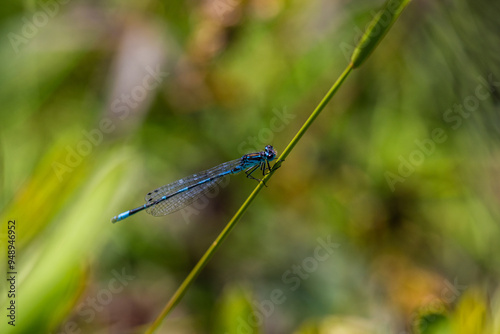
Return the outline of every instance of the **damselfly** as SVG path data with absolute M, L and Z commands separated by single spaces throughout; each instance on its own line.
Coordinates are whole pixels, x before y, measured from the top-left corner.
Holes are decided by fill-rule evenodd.
M 114 223 L 120 221 L 134 214 L 143 210 L 154 216 L 159 216 L 166 215 L 181 209 L 193 202 L 216 187 L 226 175 L 235 174 L 245 171 L 247 177 L 260 181 L 251 174 L 260 168 L 264 176 L 271 171 L 270 162 L 276 158 L 277 152 L 271 145 L 267 145 L 264 151 L 247 154 L 238 159 L 227 162 L 207 170 L 187 177 L 166 185 L 148 193 L 145 198 L 146 204 L 137 208 L 121 213 L 110 220 Z

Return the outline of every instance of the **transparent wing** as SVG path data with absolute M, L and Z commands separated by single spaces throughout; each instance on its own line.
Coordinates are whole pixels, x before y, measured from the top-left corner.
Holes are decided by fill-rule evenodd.
M 212 181 L 204 183 L 191 189 L 187 191 L 182 192 L 166 200 L 160 202 L 146 209 L 148 213 L 154 216 L 161 216 L 166 215 L 181 209 L 191 204 L 201 198 L 208 193 L 214 190 L 221 183 L 224 178 L 229 176 L 220 177 Z
M 154 216 L 160 216 L 169 214 L 178 210 L 192 203 L 215 188 L 224 178 L 219 176 L 241 166 L 241 158 L 227 162 L 212 168 L 181 179 L 150 192 L 145 197 L 146 203 L 153 203 L 159 200 L 164 196 L 171 197 L 146 209 L 148 213 Z M 178 192 L 182 189 L 197 184 L 202 181 L 214 177 L 218 177 L 210 182 L 203 183 L 186 191 Z M 237 168 L 236 173 L 245 169 L 238 170 Z

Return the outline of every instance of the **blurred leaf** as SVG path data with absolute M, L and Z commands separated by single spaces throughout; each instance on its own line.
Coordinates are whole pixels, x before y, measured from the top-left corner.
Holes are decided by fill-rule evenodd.
M 6 326 L 6 322 L 0 323 L 0 332 L 9 333 L 18 331 L 25 332 L 33 332 L 41 329 L 54 330 L 49 326 L 57 326 L 71 312 L 76 299 L 81 292 L 82 264 L 86 262 L 92 254 L 98 253 L 103 242 L 114 226 L 110 222 L 110 218 L 114 212 L 113 207 L 108 204 L 117 202 L 123 193 L 117 193 L 117 189 L 130 186 L 130 167 L 125 164 L 127 155 L 120 152 L 100 161 L 96 168 L 86 181 L 82 191 L 73 197 L 73 201 L 66 210 L 52 221 L 49 228 L 38 236 L 39 242 L 23 251 L 21 260 L 18 265 L 19 279 L 18 290 L 22 291 L 17 298 L 18 305 L 22 305 L 22 312 L 18 312 L 17 327 Z M 18 221 L 19 226 L 27 225 L 30 221 Z M 51 198 L 44 198 L 46 202 Z
M 490 320 L 485 299 L 482 293 L 476 289 L 471 289 L 466 291 L 460 299 L 453 316 L 453 327 L 454 333 L 461 334 L 475 333 L 480 334 L 485 333 L 490 333 Z
M 454 333 L 452 332 L 449 320 L 445 315 L 436 313 L 427 313 L 429 314 L 424 314 L 419 317 L 418 322 L 419 333 L 424 334 L 449 334 Z
M 215 327 L 214 333 L 240 333 L 257 334 L 261 333 L 260 326 L 264 320 L 263 314 L 258 311 L 253 309 L 251 302 L 251 298 L 252 292 L 248 287 L 240 285 L 234 285 L 232 286 L 226 286 L 216 308 L 217 319 Z

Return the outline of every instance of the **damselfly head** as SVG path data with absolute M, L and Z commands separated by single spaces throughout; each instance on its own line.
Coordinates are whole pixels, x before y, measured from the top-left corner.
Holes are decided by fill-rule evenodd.
M 265 148 L 265 151 L 264 151 L 266 159 L 269 161 L 272 161 L 277 155 L 277 151 L 271 145 L 267 145 Z

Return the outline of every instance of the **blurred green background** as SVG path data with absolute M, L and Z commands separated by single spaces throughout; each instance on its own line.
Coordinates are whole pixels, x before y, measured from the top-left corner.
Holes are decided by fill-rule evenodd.
M 257 183 L 238 175 L 231 178 L 213 197 L 179 212 L 160 218 L 141 213 L 115 225 L 109 222 L 112 216 L 143 204 L 143 196 L 152 189 L 272 144 L 280 153 L 346 65 L 358 38 L 383 1 L 208 0 L 204 1 L 34 1 L 6 2 L 0 10 L 0 81 L 1 254 L 6 254 L 8 219 L 16 219 L 17 318 L 15 328 L 7 324 L 8 283 L 2 278 L 0 301 L 2 306 L 0 333 L 140 333 L 145 330 Z M 413 1 L 368 61 L 347 80 L 249 210 L 157 333 L 500 333 L 500 231 L 499 227 L 500 169 L 499 133 L 500 129 L 500 3 L 486 0 Z M 7 269 L 6 255 L 1 256 L 2 271 Z

